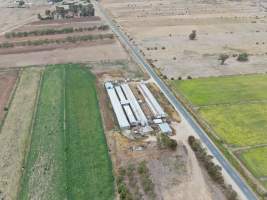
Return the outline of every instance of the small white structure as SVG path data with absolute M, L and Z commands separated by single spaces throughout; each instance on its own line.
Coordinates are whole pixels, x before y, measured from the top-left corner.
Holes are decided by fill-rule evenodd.
M 158 124 L 162 123 L 163 122 L 162 119 L 155 119 L 154 118 L 153 123 Z
M 114 88 L 112 83 L 110 82 L 106 82 L 105 85 L 105 87 L 109 96 L 113 109 L 117 119 L 119 125 L 121 129 L 129 129 L 130 127 L 130 125 L 127 119 L 123 110 L 120 102 Z
M 147 87 L 145 83 L 140 83 L 138 86 L 138 88 L 144 97 L 146 102 L 148 105 L 150 109 L 155 117 L 156 118 L 162 118 L 167 116 L 166 114 L 153 95 Z
M 165 134 L 171 134 L 172 132 L 172 130 L 168 123 L 163 123 L 159 124 L 160 131 Z

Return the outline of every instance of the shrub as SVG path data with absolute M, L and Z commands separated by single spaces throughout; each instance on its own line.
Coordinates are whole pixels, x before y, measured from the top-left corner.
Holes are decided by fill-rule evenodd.
M 196 30 L 192 30 L 192 31 L 189 35 L 189 39 L 191 40 L 195 40 L 197 35 L 196 32 Z
M 164 134 L 160 134 L 157 138 L 157 142 L 160 148 L 169 148 L 171 150 L 176 150 L 177 146 L 177 141 L 168 137 L 168 136 Z
M 248 60 L 248 54 L 246 53 L 242 53 L 238 55 L 237 60 L 241 62 L 249 61 Z
M 14 47 L 14 44 L 13 43 L 5 42 L 1 44 L 0 43 L 0 48 L 10 48 Z
M 221 62 L 221 64 L 222 66 L 229 57 L 229 55 L 225 54 L 220 54 L 218 60 L 222 61 Z

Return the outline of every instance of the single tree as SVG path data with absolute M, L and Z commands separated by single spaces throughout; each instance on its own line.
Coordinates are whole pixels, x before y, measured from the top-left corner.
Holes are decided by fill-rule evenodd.
M 237 60 L 241 62 L 249 61 L 248 60 L 248 54 L 246 53 L 242 53 L 238 55 Z
M 225 61 L 229 58 L 229 55 L 225 54 L 220 54 L 219 57 L 218 61 L 219 59 L 221 61 L 221 65 L 224 65 Z
M 40 13 L 37 15 L 39 20 L 43 20 L 43 18 Z
M 19 3 L 19 7 L 21 7 L 26 3 L 22 0 L 20 0 Z
M 195 40 L 197 35 L 196 32 L 196 30 L 192 30 L 192 31 L 189 36 L 190 41 L 191 40 Z

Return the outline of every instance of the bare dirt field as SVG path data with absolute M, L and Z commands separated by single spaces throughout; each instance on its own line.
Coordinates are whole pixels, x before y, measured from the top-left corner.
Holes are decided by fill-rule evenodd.
M 67 49 L 57 49 L 50 51 L 45 51 L 25 53 L 18 54 L 0 55 L 0 68 L 13 67 L 27 66 L 32 65 L 41 65 L 61 63 L 65 63 L 72 62 L 72 63 L 79 62 L 84 63 L 94 61 L 109 60 L 124 59 L 128 59 L 128 55 L 120 45 L 117 41 L 116 43 L 109 44 L 97 45 L 85 47 L 79 47 L 72 49 L 73 48 Z
M 115 20 L 144 53 L 147 59 L 151 59 L 156 67 L 160 69 L 162 73 L 170 78 L 186 77 L 188 76 L 201 77 L 240 74 L 259 73 L 263 73 L 267 72 L 267 60 L 266 56 L 267 50 L 267 28 L 266 30 L 267 17 L 264 6 L 256 0 L 234 1 L 229 1 L 225 0 L 215 1 L 206 0 L 202 1 L 198 0 L 194 1 L 180 1 L 168 0 L 158 1 L 154 0 L 142 1 L 136 0 L 132 1 L 124 0 L 103 0 L 102 4 L 107 11 L 112 15 Z M 234 56 L 244 52 L 249 54 L 249 62 L 238 62 Z M 229 54 L 230 58 L 226 61 L 225 65 L 220 65 L 219 55 L 223 53 Z M 191 41 L 188 37 L 192 30 L 197 30 L 197 40 Z
M 114 38 L 110 29 L 104 26 L 104 22 L 97 16 L 92 17 L 78 18 L 60 20 L 38 21 L 37 19 L 33 22 L 28 23 L 20 26 L 8 32 L 9 36 L 5 37 L 4 35 L 0 36 L 0 44 L 8 44 L 12 46 L 0 48 L 0 68 L 29 66 L 34 65 L 41 65 L 63 63 L 80 63 L 104 61 L 117 60 L 128 60 L 129 57 L 118 41 Z M 63 29 L 65 31 L 71 29 L 71 32 L 62 32 Z M 47 29 L 53 32 L 51 33 L 46 33 Z M 26 31 L 27 35 L 23 35 Z M 19 33 L 21 35 L 15 35 Z
M 12 90 L 15 84 L 18 74 L 18 72 L 14 70 L 15 71 L 0 71 L 0 125 L 1 127 L 3 117 L 4 117 L 5 112 L 4 109 L 7 105 L 11 95 Z
M 26 1 L 26 3 L 30 3 L 31 4 L 29 8 L 8 8 L 15 5 L 14 1 L 8 0 L 0 0 L 0 35 L 8 31 L 15 29 L 24 24 L 38 20 L 37 19 L 37 14 L 43 12 L 47 9 L 49 9 L 49 6 L 45 0 L 30 1 Z
M 17 192 L 19 188 L 20 179 L 23 168 L 23 164 L 26 151 L 29 144 L 30 140 L 31 121 L 34 110 L 36 97 L 41 73 L 40 68 L 36 68 L 32 69 L 28 68 L 30 69 L 25 69 L 22 73 L 20 81 L 10 108 L 0 134 L 0 144 L 1 148 L 0 155 L 0 199 L 11 200 L 16 199 Z

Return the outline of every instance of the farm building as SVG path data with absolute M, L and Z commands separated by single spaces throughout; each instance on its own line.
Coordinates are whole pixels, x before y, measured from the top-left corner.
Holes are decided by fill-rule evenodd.
M 130 133 L 134 135 L 134 137 L 138 135 L 146 135 L 154 131 L 154 130 L 158 131 L 158 129 L 163 133 L 167 134 L 171 134 L 172 130 L 166 120 L 167 115 L 166 114 L 150 91 L 148 89 L 144 83 L 138 83 L 136 84 L 141 92 L 141 94 L 136 93 L 134 94 L 135 89 L 133 88 L 131 89 L 128 83 L 124 82 L 106 82 L 105 86 L 115 114 L 119 125 L 121 129 L 126 135 Z M 144 104 L 139 104 L 138 100 L 140 97 L 142 94 L 145 98 Z M 151 112 L 154 115 L 151 119 Z M 152 112 L 148 111 L 151 109 Z
M 124 83 L 122 84 L 121 85 L 122 89 L 126 97 L 130 104 L 131 108 L 132 108 L 134 113 L 136 117 L 138 122 L 143 126 L 144 126 L 148 125 L 148 121 L 145 115 L 136 99 L 130 88 L 128 84 Z
M 112 83 L 111 82 L 107 82 L 106 81 L 105 86 L 106 89 L 110 100 L 115 114 L 119 125 L 121 129 L 129 129 L 130 127 L 130 125 L 124 112 L 121 104 L 116 93 Z
M 167 116 L 166 114 L 153 95 L 147 87 L 145 83 L 140 83 L 138 86 L 139 91 L 141 92 L 145 99 L 145 100 L 153 114 L 155 118 L 163 118 Z

